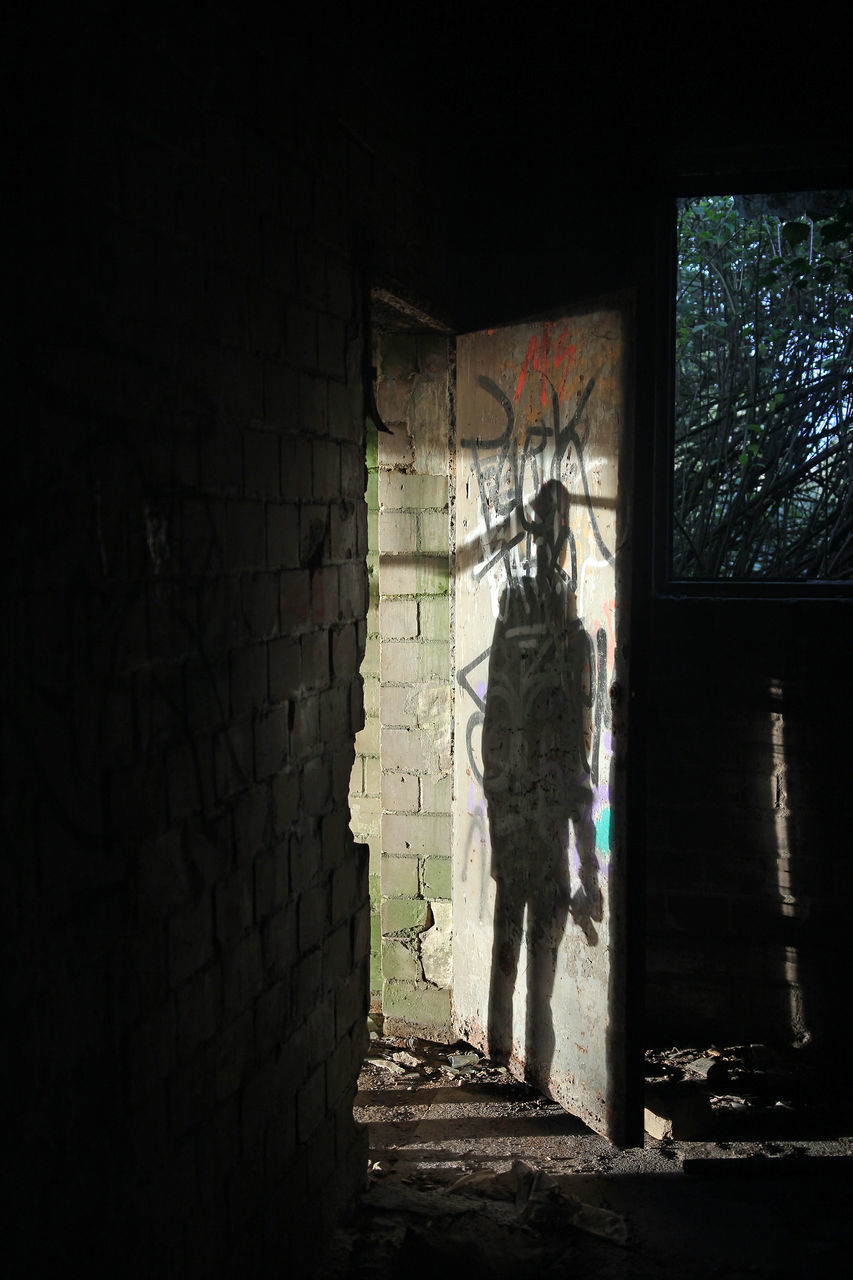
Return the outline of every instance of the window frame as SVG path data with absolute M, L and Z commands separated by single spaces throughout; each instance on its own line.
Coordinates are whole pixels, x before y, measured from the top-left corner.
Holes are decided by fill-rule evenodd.
M 751 170 L 709 170 L 678 174 L 667 185 L 658 205 L 656 254 L 658 265 L 657 278 L 655 400 L 653 584 L 654 595 L 669 597 L 730 599 L 853 599 L 853 580 L 703 579 L 676 577 L 673 570 L 675 405 L 675 303 L 678 273 L 677 200 L 705 196 L 853 188 L 853 175 L 847 167 L 818 171 L 798 170 L 766 172 Z

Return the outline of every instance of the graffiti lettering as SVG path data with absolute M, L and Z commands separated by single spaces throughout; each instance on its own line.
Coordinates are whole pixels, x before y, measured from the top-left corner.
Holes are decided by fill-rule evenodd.
M 527 428 L 521 441 L 516 434 L 515 408 L 502 390 L 488 377 L 480 375 L 479 384 L 500 406 L 506 419 L 505 429 L 498 436 L 486 439 L 479 436 L 462 440 L 462 447 L 471 450 L 473 468 L 478 486 L 483 525 L 481 541 L 485 555 L 473 572 L 478 582 L 502 560 L 506 578 L 513 576 L 511 551 L 525 542 L 522 560 L 530 563 L 534 535 L 547 537 L 549 531 L 538 528 L 525 509 L 523 497 L 525 488 L 537 490 L 548 480 L 558 480 L 568 459 L 574 454 L 583 487 L 586 509 L 599 550 L 608 564 L 613 564 L 613 554 L 603 541 L 592 502 L 586 468 L 585 445 L 578 432 L 578 427 L 595 386 L 595 378 L 590 378 L 583 389 L 573 413 L 561 430 L 559 395 L 552 385 L 550 424 L 540 417 Z M 573 591 L 577 589 L 577 550 L 573 532 L 566 526 L 565 534 L 570 569 L 557 568 L 561 577 Z M 553 442 L 549 463 L 545 463 L 548 443 Z
M 477 384 L 501 407 L 504 429 L 494 436 L 462 438 L 462 447 L 471 451 L 472 467 L 478 489 L 481 523 L 480 536 L 481 560 L 472 570 L 477 583 L 501 566 L 505 585 L 517 580 L 520 558 L 522 573 L 529 572 L 532 560 L 545 549 L 554 578 L 573 594 L 578 588 L 578 560 L 576 540 L 567 515 L 571 500 L 559 480 L 571 458 L 575 462 L 583 490 L 583 505 L 604 564 L 613 565 L 615 555 L 604 543 L 591 499 L 585 453 L 589 432 L 580 426 L 597 381 L 591 376 L 581 390 L 575 407 L 561 427 L 561 395 L 576 352 L 564 330 L 552 345 L 549 329 L 531 338 L 517 381 L 514 400 L 517 405 L 530 367 L 540 374 L 543 406 L 550 409 L 548 415 L 541 414 L 519 435 L 515 405 L 491 378 L 481 375 Z M 585 768 L 593 785 L 598 785 L 603 731 L 611 726 L 607 690 L 608 637 L 605 628 L 599 627 L 594 641 L 581 627 L 587 669 L 580 683 L 584 704 L 591 713 L 591 732 L 584 734 Z M 484 774 L 474 744 L 485 715 L 485 681 L 474 683 L 471 677 L 478 667 L 484 674 L 492 656 L 490 645 L 457 673 L 458 685 L 473 702 L 466 728 L 466 750 L 472 775 L 481 786 Z M 561 509 L 544 517 L 540 502 L 544 494 L 550 503 L 559 488 Z M 562 368 L 562 380 L 557 389 L 548 374 L 547 367 Z M 510 593 L 502 590 L 498 610 L 500 623 Z M 512 715 L 524 723 L 526 708 L 516 707 Z M 531 504 L 524 501 L 525 489 L 539 495 Z

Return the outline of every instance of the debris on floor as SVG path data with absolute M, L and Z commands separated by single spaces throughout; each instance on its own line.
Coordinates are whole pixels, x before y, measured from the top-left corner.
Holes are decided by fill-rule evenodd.
M 448 1188 L 449 1193 L 474 1191 L 491 1199 L 510 1201 L 514 1204 L 519 1222 L 535 1220 L 537 1209 L 557 1210 L 563 1214 L 566 1224 L 620 1244 L 626 1244 L 627 1231 L 624 1219 L 611 1211 L 583 1203 L 567 1189 L 567 1180 L 552 1176 L 541 1170 L 534 1169 L 522 1160 L 515 1160 L 509 1171 L 497 1174 L 482 1170 L 463 1175 Z
M 795 1136 L 805 1128 L 830 1131 L 838 1122 L 835 1098 L 830 1111 L 821 1068 L 810 1063 L 802 1050 L 796 1048 L 776 1049 L 759 1043 L 724 1047 L 655 1049 L 646 1051 L 645 1126 L 648 1135 L 660 1139 L 755 1137 L 784 1130 Z
M 430 1077 L 441 1076 L 448 1080 L 476 1074 L 480 1080 L 510 1076 L 506 1067 L 492 1065 L 480 1052 L 463 1045 L 450 1046 L 413 1037 L 403 1040 L 382 1038 L 375 1032 L 371 1035 L 372 1047 L 366 1065 L 401 1076 L 408 1069 L 407 1084 L 413 1085 Z
M 696 1092 L 680 1093 L 677 1086 L 665 1084 L 647 1086 L 645 1091 L 644 1130 L 651 1137 L 658 1140 L 675 1139 L 688 1139 L 707 1135 L 712 1125 L 712 1114 L 709 1099 Z
M 537 1280 L 571 1280 L 587 1274 L 611 1280 L 653 1280 L 689 1274 L 692 1280 L 721 1280 L 755 1273 L 781 1279 L 843 1264 L 853 1246 L 853 1227 L 846 1209 L 853 1186 L 853 1136 L 841 1127 L 830 1137 L 809 1132 L 827 1118 L 816 1104 L 818 1079 L 805 1079 L 801 1059 L 762 1046 L 653 1050 L 646 1054 L 647 1099 L 669 1099 L 671 1127 L 657 1139 L 647 1135 L 644 1148 L 618 1149 L 471 1046 L 383 1036 L 380 1018 L 373 1018 L 369 1055 L 361 1072 L 353 1114 L 368 1130 L 370 1154 L 366 1189 L 349 1226 L 336 1234 L 321 1280 L 417 1280 L 421 1277 L 487 1276 L 507 1280 L 536 1273 Z M 766 1191 L 762 1170 L 774 1173 Z M 685 1137 L 691 1115 L 696 1133 Z

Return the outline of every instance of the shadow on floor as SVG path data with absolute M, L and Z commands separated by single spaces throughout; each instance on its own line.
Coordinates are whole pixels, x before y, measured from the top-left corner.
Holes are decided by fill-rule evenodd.
M 360 1078 L 354 1114 L 368 1129 L 371 1150 L 366 1189 L 349 1226 L 334 1239 L 322 1280 L 484 1276 L 509 1280 L 533 1274 L 539 1279 L 689 1277 L 693 1280 L 741 1280 L 758 1275 L 789 1280 L 847 1264 L 853 1240 L 849 1206 L 853 1183 L 853 1137 L 807 1137 L 794 1131 L 825 1128 L 809 1088 L 791 1075 L 785 1062 L 764 1057 L 760 1068 L 732 1050 L 649 1060 L 650 1082 L 703 1091 L 714 1130 L 699 1138 L 646 1139 L 645 1147 L 619 1150 L 467 1047 L 376 1038 Z M 722 1068 L 709 1067 L 708 1058 L 725 1060 Z

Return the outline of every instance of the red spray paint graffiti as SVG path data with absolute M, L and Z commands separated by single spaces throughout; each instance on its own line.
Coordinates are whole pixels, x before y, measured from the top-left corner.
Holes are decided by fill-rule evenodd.
M 564 330 L 554 339 L 552 332 L 552 325 L 547 323 L 539 334 L 532 334 L 518 377 L 514 397 L 516 405 L 520 401 L 526 377 L 531 368 L 540 374 L 540 402 L 544 407 L 552 390 L 556 386 L 558 399 L 561 403 L 568 375 L 575 358 L 575 345 L 570 340 L 569 330 Z

